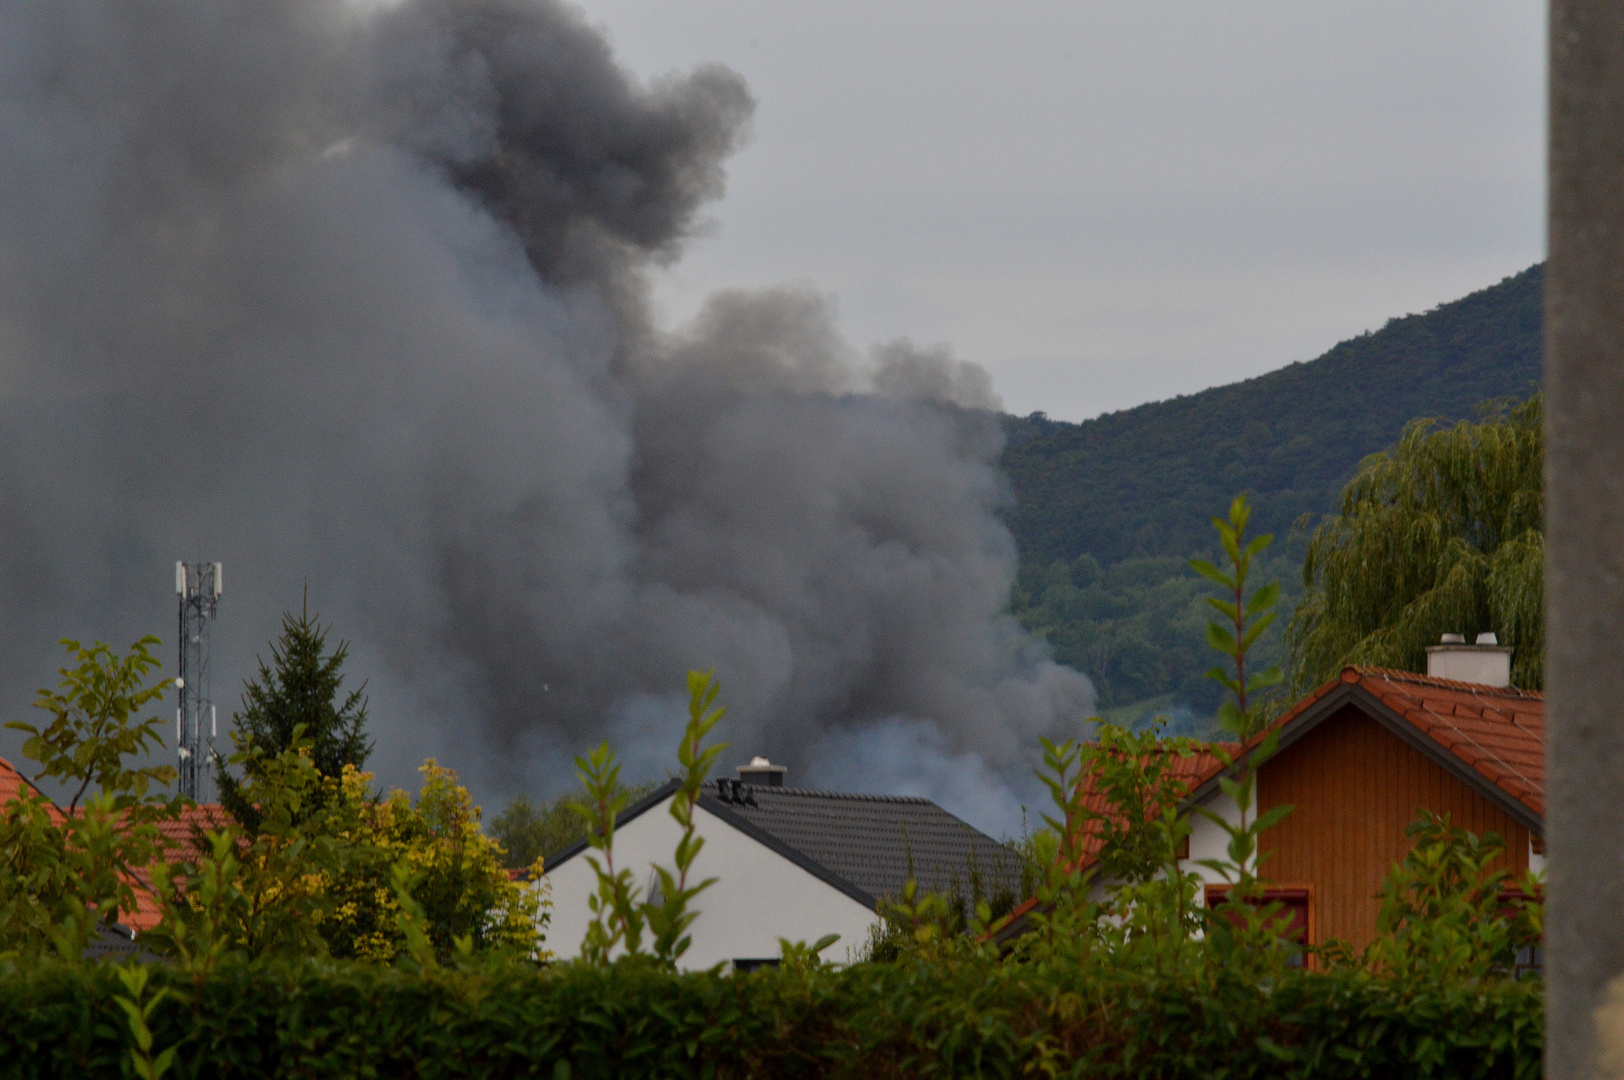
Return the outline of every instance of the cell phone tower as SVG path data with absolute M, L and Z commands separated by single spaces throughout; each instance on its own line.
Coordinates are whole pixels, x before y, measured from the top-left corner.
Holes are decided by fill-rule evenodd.
M 179 702 L 177 710 L 177 740 L 180 793 L 195 801 L 200 800 L 207 783 L 211 755 L 205 753 L 203 731 L 206 723 L 212 739 L 217 733 L 217 717 L 210 695 L 209 667 L 210 655 L 210 631 L 223 590 L 223 564 L 219 562 L 189 564 L 177 561 L 175 582 L 179 601 Z

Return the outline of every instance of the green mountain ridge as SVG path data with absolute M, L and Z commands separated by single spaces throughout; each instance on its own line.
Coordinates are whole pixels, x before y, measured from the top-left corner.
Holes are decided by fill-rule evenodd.
M 1246 491 L 1254 507 L 1253 528 L 1278 538 L 1264 572 L 1285 586 L 1282 622 L 1301 593 L 1302 529 L 1292 530 L 1305 516 L 1328 512 L 1363 457 L 1392 445 L 1408 421 L 1421 416 L 1449 421 L 1473 416 L 1485 402 L 1529 396 L 1540 382 L 1543 265 L 1537 265 L 1487 288 L 1340 343 L 1320 357 L 1235 383 L 1070 424 L 1040 414 L 1004 418 L 1007 441 L 1002 463 L 1015 497 L 1007 519 L 1020 552 L 1020 571 L 1010 608 L 1028 627 L 1046 634 L 1058 659 L 1090 674 L 1100 692 L 1100 707 L 1120 709 L 1140 700 L 1167 695 L 1194 714 L 1210 713 L 1218 688 L 1200 677 L 1212 663 L 1203 646 L 1207 588 L 1183 566 L 1185 558 L 1212 553 L 1211 516 L 1222 513 L 1235 493 Z M 1264 650 L 1278 656 L 1278 631 L 1271 631 Z

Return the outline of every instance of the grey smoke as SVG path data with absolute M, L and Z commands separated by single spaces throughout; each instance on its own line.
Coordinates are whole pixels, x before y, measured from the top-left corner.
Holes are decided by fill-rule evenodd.
M 717 66 L 643 85 L 616 66 L 604 40 L 564 4 L 515 0 L 410 0 L 400 3 L 66 0 L 0 3 L 0 436 L 0 714 L 17 717 L 54 662 L 55 637 L 172 637 L 168 568 L 176 558 L 224 559 L 230 587 L 217 633 L 215 697 L 224 713 L 300 587 L 354 644 L 353 670 L 370 678 L 382 778 L 401 784 L 424 754 L 444 757 L 489 795 L 557 784 L 572 753 L 611 734 L 646 768 L 664 759 L 685 669 L 715 666 L 723 685 L 735 755 L 822 762 L 870 730 L 935 733 L 880 741 L 903 771 L 908 744 L 975 758 L 999 776 L 1020 771 L 1037 734 L 1070 730 L 1092 707 L 1092 688 L 1002 614 L 1013 572 L 992 387 L 981 368 L 901 340 L 864 353 L 840 338 L 829 299 L 807 289 L 719 294 L 691 326 L 667 334 L 651 327 L 643 299 L 645 270 L 674 257 L 723 187 L 723 161 L 745 135 L 752 102 L 739 77 Z

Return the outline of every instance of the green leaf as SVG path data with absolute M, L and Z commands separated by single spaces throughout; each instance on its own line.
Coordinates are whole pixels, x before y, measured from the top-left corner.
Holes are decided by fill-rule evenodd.
M 1207 642 L 1213 649 L 1231 657 L 1237 657 L 1242 653 L 1236 642 L 1233 632 L 1217 623 L 1209 622 L 1207 626 Z
M 1245 615 L 1249 618 L 1274 605 L 1278 600 L 1280 593 L 1280 584 L 1276 582 L 1271 582 L 1256 591 L 1246 605 Z
M 1257 819 L 1255 825 L 1256 830 L 1260 832 L 1274 826 L 1290 814 L 1294 808 L 1288 805 L 1281 805 L 1260 814 Z
M 1272 667 L 1262 672 L 1256 673 L 1248 678 L 1247 686 L 1248 692 L 1278 685 L 1284 681 L 1281 669 L 1277 667 Z
M 1236 534 L 1243 533 L 1250 517 L 1250 508 L 1247 503 L 1244 493 L 1236 495 L 1232 501 L 1229 513 L 1229 522 Z
M 1190 559 L 1188 564 L 1202 576 L 1230 590 L 1235 589 L 1236 585 L 1234 579 L 1211 563 L 1200 559 Z
M 1248 628 L 1239 650 L 1241 652 L 1249 651 L 1259 636 L 1275 621 L 1277 613 L 1271 611 L 1262 616 Z

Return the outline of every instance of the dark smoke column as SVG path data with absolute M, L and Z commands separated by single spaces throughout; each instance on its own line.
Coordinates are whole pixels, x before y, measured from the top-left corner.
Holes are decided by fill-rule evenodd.
M 0 119 L 0 370 L 0 602 L 0 697 L 19 703 L 49 666 L 49 642 L 65 634 L 125 640 L 170 624 L 158 581 L 169 552 L 207 542 L 235 567 L 232 631 L 212 660 L 223 702 L 308 580 L 311 602 L 352 641 L 355 669 L 370 676 L 382 780 L 408 784 L 421 757 L 437 753 L 487 792 L 535 789 L 567 773 L 568 754 L 607 735 L 651 763 L 668 753 L 685 669 L 717 667 L 738 752 L 791 760 L 880 725 L 924 725 L 941 754 L 974 756 L 994 773 L 1018 772 L 1038 733 L 1071 730 L 1092 705 L 1091 687 L 1002 614 L 1016 562 L 1002 507 L 996 400 L 979 368 L 899 342 L 865 355 L 839 338 L 827 299 L 799 291 L 719 295 L 693 325 L 673 334 L 652 329 L 643 299 L 648 268 L 680 254 L 753 107 L 740 78 L 716 67 L 640 85 L 572 8 L 547 2 L 418 0 L 371 7 L 336 0 L 0 3 L 0 64 L 8 105 Z M 174 415 L 206 417 L 177 440 Z

